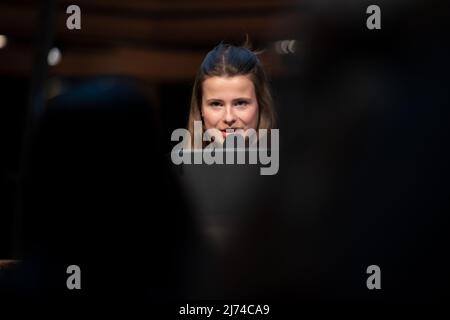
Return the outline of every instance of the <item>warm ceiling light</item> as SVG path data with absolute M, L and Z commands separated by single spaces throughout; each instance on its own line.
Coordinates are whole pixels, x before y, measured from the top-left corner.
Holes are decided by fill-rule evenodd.
M 0 49 L 5 47 L 7 44 L 7 37 L 4 35 L 0 35 Z

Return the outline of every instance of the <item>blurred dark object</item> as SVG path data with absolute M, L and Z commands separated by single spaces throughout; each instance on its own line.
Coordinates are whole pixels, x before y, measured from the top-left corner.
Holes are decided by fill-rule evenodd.
M 292 62 L 299 75 L 277 84 L 275 91 L 280 98 L 280 124 L 283 150 L 280 156 L 280 172 L 284 177 L 276 188 L 280 191 L 279 203 L 283 204 L 284 210 L 292 239 L 289 252 L 296 252 L 289 263 L 292 269 L 291 274 L 299 284 L 305 281 L 314 289 L 292 283 L 293 291 L 304 297 L 348 301 L 382 302 L 391 301 L 444 301 L 450 282 L 447 271 L 449 265 L 448 252 L 449 170 L 450 155 L 448 150 L 450 113 L 446 94 L 449 81 L 449 47 L 444 30 L 448 30 L 448 8 L 435 7 L 431 2 L 378 3 L 382 11 L 382 30 L 370 31 L 365 25 L 367 2 L 334 3 L 325 1 L 311 4 L 307 22 L 303 22 L 299 35 L 305 41 Z M 368 290 L 366 286 L 366 268 L 371 264 L 380 265 L 382 291 Z
M 162 157 L 160 137 L 153 108 L 140 92 L 135 82 L 129 79 L 109 77 L 89 80 L 50 101 L 38 125 L 25 171 L 23 236 L 23 262 L 10 283 L 13 292 L 19 295 L 46 298 L 74 295 L 66 287 L 66 268 L 73 264 L 81 266 L 83 287 L 80 295 L 90 299 L 103 298 L 120 299 L 126 291 L 128 296 L 143 299 L 151 297 L 158 299 L 175 298 L 181 293 L 180 270 L 176 268 L 188 243 L 189 222 L 176 186 Z M 165 194 L 174 194 L 178 201 L 164 202 Z

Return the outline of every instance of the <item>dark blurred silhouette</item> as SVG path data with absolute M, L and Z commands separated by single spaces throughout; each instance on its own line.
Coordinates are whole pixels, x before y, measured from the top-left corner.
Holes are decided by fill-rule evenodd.
M 9 280 L 12 292 L 20 296 L 46 299 L 78 296 L 92 302 L 98 299 L 110 302 L 127 297 L 137 299 L 173 299 L 183 296 L 183 268 L 178 268 L 188 249 L 191 229 L 188 214 L 163 156 L 157 119 L 153 108 L 144 97 L 136 83 L 130 79 L 111 77 L 101 78 L 85 81 L 50 101 L 33 136 L 32 150 L 25 169 L 23 236 L 23 261 Z M 66 289 L 66 268 L 73 264 L 81 267 L 82 289 L 79 293 Z M 165 201 L 165 195 L 173 195 L 175 201 Z
M 280 156 L 280 183 L 270 187 L 278 193 L 278 198 L 260 198 L 280 205 L 263 223 L 278 236 L 273 236 L 278 246 L 273 252 L 275 260 L 281 261 L 278 266 L 284 286 L 277 284 L 287 296 L 318 300 L 376 302 L 417 300 L 424 301 L 444 299 L 449 284 L 447 246 L 449 200 L 448 196 L 449 160 L 448 144 L 450 115 L 445 94 L 448 82 L 448 42 L 444 40 L 448 22 L 445 16 L 448 9 L 437 9 L 430 3 L 409 2 L 402 5 L 382 2 L 382 30 L 370 31 L 365 26 L 365 10 L 370 3 L 340 2 L 326 2 L 304 4 L 308 21 L 299 22 L 299 49 L 296 55 L 289 58 L 298 75 L 275 84 L 279 107 L 280 133 L 282 150 Z M 381 266 L 382 291 L 369 291 L 366 286 L 366 268 L 373 264 Z M 273 220 L 280 222 L 280 228 L 273 230 Z M 267 208 L 264 200 L 260 208 Z

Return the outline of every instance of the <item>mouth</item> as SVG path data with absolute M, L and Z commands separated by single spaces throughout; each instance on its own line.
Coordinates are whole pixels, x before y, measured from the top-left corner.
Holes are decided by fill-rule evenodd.
M 220 130 L 222 133 L 222 135 L 224 138 L 231 134 L 235 134 L 237 130 L 242 130 L 242 128 L 223 128 L 225 129 L 220 129 Z

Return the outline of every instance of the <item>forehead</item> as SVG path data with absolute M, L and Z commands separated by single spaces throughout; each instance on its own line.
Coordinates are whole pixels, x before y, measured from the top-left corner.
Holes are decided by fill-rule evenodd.
M 237 97 L 244 97 L 253 98 L 255 95 L 254 85 L 249 76 L 241 75 L 236 76 L 228 77 L 217 76 L 209 77 L 205 79 L 202 85 L 204 99 L 233 99 Z

